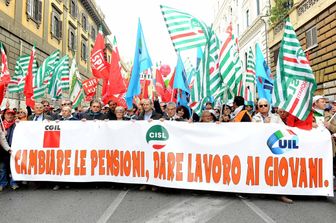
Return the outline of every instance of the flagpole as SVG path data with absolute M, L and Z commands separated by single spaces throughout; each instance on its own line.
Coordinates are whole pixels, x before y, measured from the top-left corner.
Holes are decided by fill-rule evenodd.
M 21 105 L 20 99 L 21 101 L 21 95 L 19 91 L 18 94 L 18 110 L 20 107 L 20 103 Z M 21 58 L 22 54 L 22 44 L 23 46 L 22 41 L 20 38 L 20 48 L 19 55 Z

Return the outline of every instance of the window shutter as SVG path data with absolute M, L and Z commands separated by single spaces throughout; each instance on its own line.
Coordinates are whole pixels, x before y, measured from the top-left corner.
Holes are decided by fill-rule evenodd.
M 312 39 L 313 45 L 317 45 L 318 44 L 317 37 L 317 29 L 315 26 L 312 30 Z
M 68 33 L 68 48 L 71 49 L 73 48 L 71 48 L 72 44 L 71 33 L 71 29 L 69 26 Z
M 57 37 L 62 38 L 62 22 L 60 19 L 58 23 L 59 31 L 59 36 Z
M 77 36 L 74 32 L 74 45 L 73 43 L 74 49 L 72 50 L 76 50 L 77 48 Z
M 37 12 L 36 17 L 37 22 L 41 22 L 42 18 L 42 1 L 40 0 L 36 3 L 38 3 L 38 7 L 37 10 L 38 8 Z
M 27 9 L 26 7 L 26 11 L 28 18 L 31 18 L 32 16 L 32 0 L 27 0 L 26 5 Z
M 54 32 L 55 28 L 55 19 L 54 18 L 55 14 L 53 11 L 51 14 L 51 32 L 52 36 L 56 34 Z

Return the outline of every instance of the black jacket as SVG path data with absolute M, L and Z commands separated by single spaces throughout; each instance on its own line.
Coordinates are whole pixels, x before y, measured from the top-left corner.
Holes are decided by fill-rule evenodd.
M 162 119 L 162 115 L 158 113 L 153 110 L 152 113 L 151 117 L 149 118 L 155 120 L 159 120 L 161 117 Z M 144 120 L 144 112 L 140 114 L 138 118 L 138 120 Z

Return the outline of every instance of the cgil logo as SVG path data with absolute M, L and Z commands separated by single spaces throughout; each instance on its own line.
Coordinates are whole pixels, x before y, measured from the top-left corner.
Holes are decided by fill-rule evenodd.
M 166 141 L 169 139 L 169 135 L 168 132 L 163 126 L 159 125 L 154 125 L 156 126 L 153 126 L 147 131 L 146 138 L 147 143 L 151 145 L 154 149 L 161 149 L 166 145 Z
M 299 143 L 298 137 L 292 130 L 286 129 L 288 130 L 284 131 L 279 130 L 274 133 L 268 138 L 267 143 L 268 146 L 273 154 L 279 155 L 294 149 L 299 149 L 298 143 Z
M 59 125 L 46 125 L 45 128 L 43 142 L 43 148 L 59 148 L 60 146 L 60 134 L 61 130 Z

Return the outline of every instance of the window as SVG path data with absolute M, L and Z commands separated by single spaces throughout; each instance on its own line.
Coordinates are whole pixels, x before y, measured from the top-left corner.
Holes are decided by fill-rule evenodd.
M 237 24 L 237 35 L 238 37 L 240 33 L 239 30 L 239 24 Z
M 27 9 L 26 7 L 27 18 L 28 20 L 31 19 L 37 23 L 38 24 L 42 23 L 41 22 L 42 16 L 42 1 L 40 0 L 27 0 L 26 5 Z
M 111 57 L 112 56 L 108 55 L 107 62 L 111 63 Z
M 56 38 L 60 40 L 62 36 L 62 24 L 60 12 L 53 7 L 52 9 L 51 20 L 51 36 Z
M 77 18 L 78 13 L 77 2 L 78 1 L 72 0 L 70 2 L 70 8 L 69 12 L 70 10 L 70 15 L 75 18 Z
M 82 29 L 83 27 L 84 31 L 88 31 L 89 27 L 88 29 L 88 24 L 86 15 L 83 13 L 82 14 Z
M 7 6 L 9 6 L 10 2 L 10 0 L 5 0 L 6 7 Z
M 317 35 L 317 28 L 315 27 L 312 28 L 306 31 L 306 49 L 308 50 L 317 46 L 318 46 Z
M 257 13 L 257 17 L 260 13 L 260 0 L 256 0 L 256 5 Z
M 86 61 L 88 56 L 87 53 L 88 55 L 87 51 L 88 53 L 87 40 L 83 38 L 82 37 L 81 46 L 81 59 L 85 61 Z
M 247 10 L 246 13 L 246 27 L 249 27 L 249 10 Z
M 274 64 L 277 65 L 279 52 L 279 48 L 278 48 L 273 51 L 274 59 Z
M 91 39 L 94 40 L 96 39 L 96 30 L 93 25 L 91 28 Z
M 68 38 L 68 44 L 69 50 L 75 51 L 76 49 L 76 39 L 77 41 L 76 35 L 76 31 L 74 27 L 70 24 L 69 23 Z

